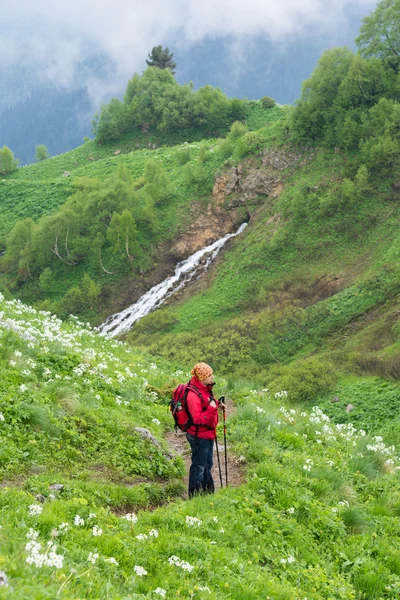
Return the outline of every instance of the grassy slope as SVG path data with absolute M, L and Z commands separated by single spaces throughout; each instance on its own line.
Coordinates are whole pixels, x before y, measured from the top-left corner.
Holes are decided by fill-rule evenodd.
M 130 433 L 133 425 L 145 425 L 159 438 L 170 417 L 163 402 L 165 391 L 173 383 L 175 371 L 165 362 L 152 363 L 151 358 L 116 342 L 105 341 L 80 323 L 62 323 L 19 304 L 0 300 L 0 339 L 2 456 L 0 466 L 2 470 L 0 564 L 13 588 L 2 588 L 1 597 L 14 599 L 79 598 L 158 598 L 157 587 L 165 591 L 167 597 L 255 600 L 267 596 L 276 600 L 397 598 L 400 590 L 400 546 L 398 538 L 400 499 L 399 460 L 395 451 L 348 428 L 338 428 L 319 413 L 281 410 L 281 400 L 238 383 L 227 392 L 237 400 L 239 409 L 227 427 L 235 452 L 246 457 L 249 478 L 247 485 L 183 504 L 179 501 L 151 512 L 139 511 L 136 525 L 117 516 L 173 497 L 180 489 L 174 480 L 181 467 Z M 35 532 L 43 554 L 50 539 L 57 543 L 56 553 L 64 558 L 58 567 L 27 564 L 26 558 L 33 553 L 25 545 L 31 527 Z M 66 489 L 51 499 L 48 484 L 63 483 Z M 186 570 L 169 562 L 174 555 L 185 562 Z M 29 505 L 40 505 L 42 513 L 30 516 Z M 148 573 L 139 577 L 133 567 L 142 566 Z M 195 517 L 201 521 L 190 527 L 185 517 Z M 42 505 L 34 497 L 39 492 L 47 498 Z M 88 560 L 90 552 L 99 555 L 94 564 Z M 226 392 L 223 380 L 218 381 L 218 392 Z M 101 535 L 93 536 L 93 526 L 101 527 Z M 84 520 L 84 524 L 74 525 L 76 514 Z M 148 481 L 131 487 L 137 477 Z M 62 531 L 59 524 L 68 522 L 68 531 Z M 159 471 L 164 479 L 152 484 Z M 158 400 L 149 390 L 158 388 Z M 150 421 L 155 415 L 161 424 Z M 148 536 L 155 529 L 159 536 Z M 135 538 L 146 533 L 147 539 Z M 112 557 L 118 564 L 107 562 Z
M 44 299 L 59 301 L 73 285 L 78 285 L 86 272 L 105 289 L 102 319 L 116 308 L 108 308 L 115 298 L 128 294 L 125 286 L 139 280 L 139 273 L 151 271 L 154 264 L 164 261 L 160 245 L 175 239 L 189 227 L 192 210 L 199 212 L 202 206 L 208 203 L 214 180 L 215 173 L 219 171 L 225 159 L 220 153 L 213 150 L 216 140 L 204 140 L 200 143 L 169 146 L 180 139 L 190 138 L 189 132 L 182 132 L 178 135 L 165 136 L 157 140 L 165 145 L 154 150 L 144 149 L 135 149 L 139 142 L 143 144 L 143 139 L 131 136 L 114 145 L 100 146 L 91 141 L 71 152 L 19 170 L 0 183 L 0 207 L 3 219 L 0 225 L 0 249 L 5 243 L 7 233 L 18 219 L 30 217 L 36 220 L 42 215 L 58 208 L 74 190 L 74 181 L 82 177 L 97 178 L 103 181 L 116 173 L 120 166 L 125 166 L 134 180 L 139 179 L 143 174 L 146 162 L 151 159 L 160 161 L 170 180 L 172 193 L 168 202 L 155 206 L 155 228 L 140 229 L 137 240 L 141 249 L 128 274 L 116 271 L 115 275 L 105 275 L 100 266 L 94 267 L 81 263 L 75 267 L 68 266 L 55 259 L 52 268 L 56 283 L 49 292 L 43 293 L 38 284 L 38 278 L 25 283 L 15 282 L 13 277 L 0 273 L 0 289 L 10 288 L 14 295 L 32 304 Z M 179 156 L 182 149 L 190 148 L 191 162 L 195 163 L 201 146 L 209 150 L 206 161 L 202 166 L 203 179 L 201 184 L 187 180 L 185 166 L 180 164 Z M 266 111 L 258 104 L 254 104 L 247 115 L 249 128 L 256 128 L 280 119 L 283 111 L 278 107 Z M 99 317 L 95 311 L 89 311 L 85 316 L 98 323 Z M 192 137 L 198 137 L 205 132 L 192 132 Z M 138 192 L 136 201 L 141 203 L 142 199 Z M 65 171 L 71 174 L 67 177 L 62 176 Z M 113 155 L 118 150 L 122 151 L 118 156 Z M 106 255 L 105 263 L 110 264 Z
M 261 384 L 278 384 L 285 371 L 279 365 L 295 364 L 310 357 L 320 359 L 335 368 L 338 385 L 333 385 L 320 399 L 329 412 L 340 420 L 352 418 L 376 430 L 396 414 L 400 387 L 396 381 L 400 376 L 399 279 L 400 240 L 398 227 L 400 214 L 397 199 L 392 196 L 390 182 L 374 179 L 369 192 L 352 208 L 338 206 L 325 215 L 324 203 L 328 193 L 338 197 L 340 181 L 350 173 L 346 157 L 321 149 L 308 164 L 290 174 L 285 183 L 285 190 L 278 199 L 263 206 L 242 236 L 236 240 L 208 275 L 208 282 L 193 294 L 142 321 L 129 337 L 131 341 L 172 360 L 192 361 L 202 357 L 230 376 L 257 377 Z M 366 386 L 368 401 L 361 400 L 364 376 L 374 376 Z M 349 415 L 343 410 L 354 395 L 355 412 Z M 335 394 L 341 395 L 342 402 L 332 407 L 329 399 Z M 394 379 L 390 393 L 383 394 L 386 379 Z M 294 206 L 299 194 L 303 202 L 302 214 Z M 278 226 L 270 218 L 277 213 L 283 216 Z M 314 401 L 317 387 L 310 389 L 309 400 Z M 168 317 L 169 327 L 161 318 L 163 311 Z M 321 293 L 331 283 L 332 291 Z M 372 408 L 372 397 L 380 398 Z M 162 324 L 157 332 L 157 318 Z M 195 336 L 196 346 L 190 343 Z
M 119 164 L 125 164 L 135 179 L 143 174 L 144 164 L 150 157 L 159 159 L 165 167 L 171 170 L 175 164 L 171 157 L 170 147 L 177 146 L 173 151 L 173 155 L 184 142 L 199 142 L 206 139 L 206 131 L 199 129 L 169 134 L 151 133 L 144 135 L 140 132 L 127 135 L 116 143 L 99 145 L 94 141 L 89 141 L 72 151 L 48 159 L 43 162 L 23 167 L 0 181 L 0 204 L 2 216 L 0 227 L 0 246 L 4 244 L 5 237 L 17 220 L 30 217 L 36 220 L 43 214 L 47 214 L 64 203 L 71 191 L 73 180 L 77 177 L 98 177 L 102 179 L 115 173 Z M 247 120 L 248 127 L 252 130 L 257 129 L 280 117 L 281 109 L 265 110 L 257 103 L 249 108 Z M 154 144 L 159 148 L 155 151 L 147 148 L 147 144 Z M 120 155 L 115 156 L 115 151 L 121 151 Z M 65 172 L 70 173 L 68 177 L 63 176 Z M 177 187 L 180 184 L 178 176 Z

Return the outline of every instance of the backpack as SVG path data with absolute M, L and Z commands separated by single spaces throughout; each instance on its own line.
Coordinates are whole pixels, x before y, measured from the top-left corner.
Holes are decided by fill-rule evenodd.
M 186 432 L 194 425 L 193 420 L 187 405 L 187 396 L 189 391 L 195 392 L 199 397 L 202 402 L 203 400 L 200 390 L 198 390 L 188 382 L 187 384 L 180 384 L 172 391 L 172 398 L 170 402 L 170 409 L 175 422 L 175 430 L 179 429 L 184 432 Z M 207 409 L 204 407 L 203 411 Z

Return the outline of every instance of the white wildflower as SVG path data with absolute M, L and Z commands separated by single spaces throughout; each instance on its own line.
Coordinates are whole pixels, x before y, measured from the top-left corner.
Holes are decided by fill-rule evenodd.
M 165 598 L 167 593 L 165 589 L 158 587 L 154 590 L 154 594 L 161 596 L 163 598 Z
M 287 559 L 288 564 L 291 564 L 295 562 L 295 558 L 294 557 L 290 555 Z
M 202 521 L 196 517 L 186 516 L 186 524 L 189 526 L 195 526 L 200 527 L 202 523 Z
M 172 565 L 179 567 L 186 571 L 190 572 L 195 568 L 186 561 L 182 560 L 178 557 L 174 555 L 168 559 L 169 564 Z
M 37 516 L 41 514 L 43 510 L 43 506 L 42 506 L 38 504 L 32 504 L 28 506 L 29 510 L 29 515 L 32 516 Z
M 97 553 L 89 553 L 88 558 L 88 562 L 92 563 L 93 565 L 96 564 L 97 561 L 99 557 L 99 554 Z
M 74 525 L 79 526 L 83 526 L 84 524 L 84 519 L 82 518 L 78 515 L 77 514 L 74 518 Z
M 103 532 L 102 528 L 101 528 L 96 525 L 94 527 L 93 525 L 92 532 L 93 536 L 98 537 L 96 536 L 101 536 Z
M 158 538 L 159 534 L 157 530 L 155 529 L 151 529 L 149 533 L 149 536 L 152 537 Z
M 128 513 L 123 517 L 122 518 L 128 521 L 133 523 L 137 523 L 138 519 L 135 513 Z
M 136 565 L 134 566 L 134 570 L 136 574 L 136 575 L 141 576 L 139 577 L 147 575 L 149 573 L 141 566 Z

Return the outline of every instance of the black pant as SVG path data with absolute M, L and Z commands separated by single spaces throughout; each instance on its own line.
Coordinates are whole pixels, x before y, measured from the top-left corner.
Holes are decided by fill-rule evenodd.
M 201 438 L 186 434 L 186 437 L 190 444 L 192 453 L 192 461 L 189 473 L 189 498 L 190 498 L 199 493 L 214 493 L 214 483 L 211 472 L 213 464 L 213 446 L 214 440 Z

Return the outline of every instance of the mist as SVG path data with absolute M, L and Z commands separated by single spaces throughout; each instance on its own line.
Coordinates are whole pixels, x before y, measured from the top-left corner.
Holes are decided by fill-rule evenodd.
M 108 64 L 108 73 L 99 80 L 96 75 L 88 75 L 85 83 L 93 100 L 97 103 L 124 85 L 133 72 L 143 70 L 148 52 L 155 45 L 173 42 L 180 52 L 206 39 L 229 38 L 231 54 L 239 64 L 254 39 L 263 37 L 267 40 L 287 45 L 294 39 L 300 39 L 315 35 L 333 38 L 345 28 L 350 13 L 361 9 L 368 13 L 376 4 L 375 0 L 266 0 L 248 0 L 244 2 L 237 0 L 204 0 L 200 2 L 193 0 L 120 0 L 116 2 L 109 0 L 73 0 L 58 3 L 48 0 L 21 0 L 17 3 L 5 5 L 5 0 L 1 0 L 3 6 L 0 11 L 0 49 L 3 58 L 0 70 L 16 66 L 29 68 L 41 79 L 61 86 L 82 85 L 81 64 L 88 56 L 102 55 Z

